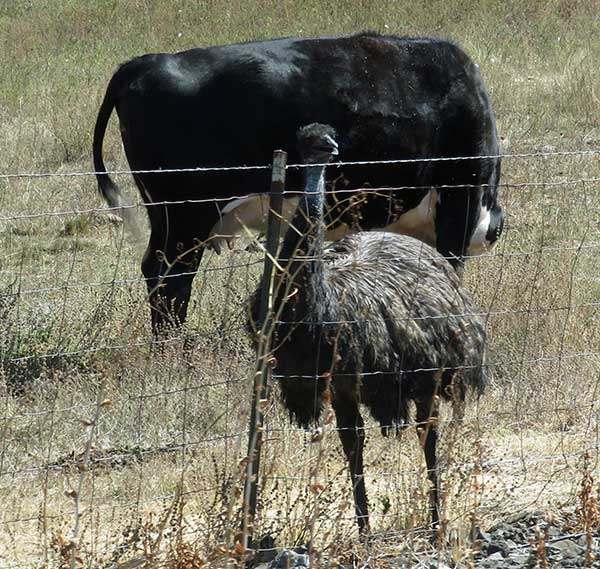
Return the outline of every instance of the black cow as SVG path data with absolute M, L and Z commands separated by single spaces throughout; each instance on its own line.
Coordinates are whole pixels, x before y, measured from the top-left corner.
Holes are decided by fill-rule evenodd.
M 477 67 L 459 47 L 449 41 L 425 38 L 405 38 L 364 33 L 353 36 L 309 39 L 288 38 L 190 50 L 174 54 L 147 54 L 127 62 L 116 71 L 109 84 L 94 129 L 93 156 L 100 192 L 113 208 L 122 204 L 119 192 L 107 174 L 102 157 L 103 138 L 112 110 L 117 109 L 126 156 L 133 170 L 169 169 L 270 164 L 274 148 L 288 150 L 290 163 L 299 162 L 294 136 L 300 126 L 317 121 L 332 125 L 336 130 L 343 161 L 372 161 L 392 159 L 493 156 L 478 159 L 353 166 L 329 170 L 347 190 L 365 187 L 381 189 L 354 200 L 356 207 L 347 208 L 343 199 L 353 193 L 333 194 L 338 209 L 331 217 L 355 229 L 384 228 L 420 235 L 460 267 L 463 257 L 493 244 L 501 233 L 503 214 L 497 200 L 500 163 L 495 119 Z M 160 203 L 230 197 L 268 191 L 270 171 L 260 170 L 138 174 L 133 175 L 147 207 L 151 228 L 150 240 L 141 266 L 149 289 L 154 332 L 164 325 L 185 320 L 192 282 L 203 253 L 203 244 L 221 219 L 221 208 L 228 202 Z M 287 189 L 301 189 L 301 171 L 289 171 Z

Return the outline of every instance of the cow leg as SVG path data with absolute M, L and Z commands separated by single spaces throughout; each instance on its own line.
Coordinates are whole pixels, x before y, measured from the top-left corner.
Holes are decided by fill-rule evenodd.
M 436 449 L 438 436 L 437 430 L 438 416 L 438 406 L 433 397 L 416 401 L 416 407 L 417 431 L 420 443 L 424 451 L 428 475 L 431 484 L 430 493 L 430 497 L 431 519 L 433 528 L 436 529 L 439 524 L 439 483 L 437 473 Z
M 363 464 L 363 453 L 365 437 L 363 420 L 356 402 L 348 399 L 339 400 L 334 397 L 333 406 L 335 411 L 339 436 L 349 465 L 355 506 L 355 510 L 357 522 L 361 536 L 365 536 L 369 531 L 368 504 L 364 479 Z
M 171 329 L 181 326 L 185 321 L 187 314 L 192 285 L 202 254 L 201 248 L 183 262 L 169 260 L 164 258 L 161 251 L 149 247 L 142 263 L 142 271 L 146 280 L 151 311 L 153 335 L 158 336 Z
M 196 274 L 204 249 L 200 241 L 183 234 L 166 234 L 162 229 L 163 225 L 153 226 L 148 246 L 142 262 L 142 271 L 146 281 L 151 310 L 152 328 L 155 337 L 180 326 L 184 323 L 186 318 L 193 280 Z

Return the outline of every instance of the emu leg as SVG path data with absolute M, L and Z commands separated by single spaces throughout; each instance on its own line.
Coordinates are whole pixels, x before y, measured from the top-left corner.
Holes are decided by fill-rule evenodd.
M 439 483 L 437 473 L 436 448 L 438 435 L 437 433 L 438 411 L 438 407 L 433 398 L 416 402 L 418 430 L 418 434 L 421 445 L 424 451 L 428 474 L 431 485 L 430 494 L 431 519 L 433 528 L 437 528 L 439 521 Z
M 365 436 L 364 429 L 364 423 L 357 404 L 355 401 L 344 400 L 340 401 L 334 399 L 333 406 L 335 411 L 339 436 L 349 465 L 355 505 L 355 512 L 360 534 L 364 536 L 369 530 L 368 506 L 363 468 L 363 453 Z

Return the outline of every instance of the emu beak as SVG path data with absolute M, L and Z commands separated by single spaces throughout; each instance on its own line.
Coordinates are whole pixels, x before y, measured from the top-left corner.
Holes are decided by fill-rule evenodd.
M 325 138 L 330 147 L 328 150 L 330 153 L 332 157 L 338 155 L 339 153 L 339 147 L 337 143 L 331 136 L 327 135 L 326 134 Z

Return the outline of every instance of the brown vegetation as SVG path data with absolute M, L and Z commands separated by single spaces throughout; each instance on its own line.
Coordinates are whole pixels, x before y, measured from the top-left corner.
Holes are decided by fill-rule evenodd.
M 192 348 L 184 353 L 178 340 L 153 354 L 138 263 L 141 246 L 105 215 L 85 210 L 101 207 L 93 177 L 0 178 L 0 538 L 0 565 L 71 566 L 72 551 L 84 566 L 133 566 L 189 567 L 220 566 L 244 553 L 235 549 L 253 359 L 243 330 L 245 298 L 254 290 L 261 267 L 261 255 L 238 252 L 208 259 L 196 281 L 186 333 Z M 573 0 L 486 2 L 295 2 L 153 2 L 142 0 L 32 2 L 17 0 L 0 9 L 0 173 L 90 171 L 91 128 L 107 81 L 118 63 L 139 53 L 287 35 L 331 34 L 366 29 L 402 34 L 436 34 L 455 38 L 478 63 L 491 93 L 505 150 L 511 154 L 600 148 L 597 5 L 593 2 Z M 600 182 L 600 163 L 596 154 L 505 159 L 501 198 L 508 218 L 506 232 L 493 254 L 469 262 L 466 283 L 487 312 L 494 377 L 485 397 L 469 406 L 463 422 L 446 428 L 441 451 L 444 514 L 449 556 L 462 563 L 472 554 L 471 530 L 522 509 L 557 511 L 575 505 L 573 526 L 586 531 L 597 522 L 598 441 L 596 436 L 600 369 Z M 313 541 L 318 559 L 345 562 L 367 554 L 357 542 L 343 456 L 328 423 L 318 441 L 290 426 L 275 397 L 268 410 L 258 533 L 275 535 L 278 547 Z M 367 434 L 366 466 L 375 535 L 371 562 L 426 547 L 416 530 L 427 520 L 426 476 L 413 432 L 399 444 Z M 126 168 L 115 122 L 105 158 L 112 168 Z M 129 176 L 118 179 L 135 196 Z

